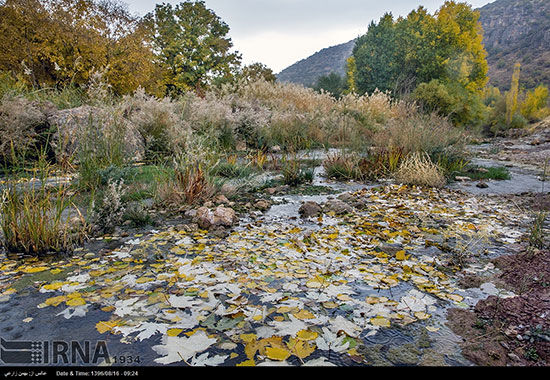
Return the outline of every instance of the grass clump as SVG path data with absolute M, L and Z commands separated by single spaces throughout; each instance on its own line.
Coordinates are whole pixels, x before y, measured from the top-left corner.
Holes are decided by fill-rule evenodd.
M 46 180 L 48 176 L 44 173 L 39 179 L 33 182 L 20 184 L 10 183 L 2 192 L 0 199 L 0 228 L 2 232 L 2 244 L 9 253 L 21 253 L 26 255 L 37 256 L 55 252 L 69 252 L 86 238 L 88 227 L 78 209 L 74 204 L 69 186 L 62 184 L 47 185 Z
M 291 186 L 297 186 L 302 184 L 309 183 L 313 182 L 314 176 L 314 170 L 311 168 L 307 168 L 303 167 L 299 159 L 295 157 L 287 158 L 289 157 L 284 157 L 281 162 L 281 172 L 283 176 L 283 184 Z
M 365 178 L 360 167 L 361 158 L 356 154 L 341 151 L 333 154 L 329 154 L 323 162 L 323 167 L 325 171 L 325 175 L 329 178 L 339 180 L 361 180 Z
M 509 180 L 511 177 L 508 168 L 504 167 L 489 167 L 471 166 L 460 175 L 466 176 L 474 180 L 482 180 L 486 179 L 501 180 Z
M 446 180 L 441 169 L 431 161 L 430 157 L 425 153 L 415 152 L 406 157 L 395 174 L 395 179 L 404 184 L 441 188 L 446 184 Z

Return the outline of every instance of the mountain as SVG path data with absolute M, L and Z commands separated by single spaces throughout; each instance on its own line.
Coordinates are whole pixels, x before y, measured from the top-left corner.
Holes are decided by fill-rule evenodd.
M 284 82 L 289 82 L 302 84 L 305 86 L 310 86 L 314 85 L 319 77 L 335 72 L 343 76 L 346 72 L 346 60 L 351 56 L 353 48 L 355 44 L 355 40 L 323 49 L 309 57 L 298 62 L 281 71 L 277 76 L 278 80 Z
M 484 32 L 484 42 L 488 55 L 490 84 L 505 90 L 509 88 L 514 65 L 517 61 L 522 64 L 520 84 L 526 88 L 532 88 L 539 84 L 544 84 L 550 88 L 550 0 L 497 0 L 478 9 L 480 13 L 480 19 Z M 345 75 L 346 60 L 352 53 L 355 39 L 346 43 L 326 48 L 286 68 L 277 75 L 278 81 L 298 83 L 308 86 L 314 85 L 319 77 L 334 72 Z
M 480 20 L 484 30 L 484 42 L 488 57 L 490 83 L 500 88 L 509 89 L 514 64 L 518 62 L 522 64 L 521 69 L 520 84 L 526 88 L 532 88 L 539 84 L 550 86 L 550 0 L 498 0 L 480 8 Z

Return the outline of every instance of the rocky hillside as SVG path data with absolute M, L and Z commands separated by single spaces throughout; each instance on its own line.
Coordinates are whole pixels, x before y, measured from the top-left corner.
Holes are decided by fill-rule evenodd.
M 346 43 L 323 49 L 309 57 L 298 62 L 281 71 L 277 76 L 279 81 L 297 83 L 302 84 L 306 86 L 310 86 L 314 85 L 319 77 L 335 72 L 341 75 L 345 75 L 346 69 L 346 61 L 351 55 L 356 40 L 353 40 Z
M 484 39 L 485 47 L 488 53 L 489 73 L 492 84 L 505 89 L 509 88 L 510 79 L 512 75 L 514 63 L 518 62 L 522 64 L 521 83 L 528 89 L 541 83 L 550 86 L 550 0 L 498 0 L 479 9 L 481 15 L 480 19 L 484 30 Z
M 522 65 L 521 83 L 525 88 L 532 88 L 541 83 L 550 87 L 550 0 L 498 0 L 479 9 L 480 13 L 480 20 L 484 30 L 484 40 L 486 49 L 488 53 L 489 73 L 491 84 L 504 89 L 508 89 L 512 74 L 514 64 L 519 61 Z M 282 71 L 277 76 L 280 81 L 299 83 L 306 85 L 314 84 L 319 77 L 334 72 L 345 74 L 346 59 L 351 55 L 355 39 L 346 43 L 324 49 L 305 59 L 298 62 Z

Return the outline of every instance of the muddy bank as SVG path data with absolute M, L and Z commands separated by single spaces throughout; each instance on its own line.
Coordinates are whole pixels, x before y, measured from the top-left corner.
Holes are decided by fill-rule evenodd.
M 448 325 L 454 332 L 462 337 L 463 341 L 460 345 L 464 356 L 476 364 L 484 366 L 549 366 L 550 359 L 550 251 L 526 250 L 520 254 L 503 256 L 492 261 L 502 271 L 496 279 L 517 294 L 513 297 L 503 298 L 498 295 L 494 295 L 478 302 L 472 310 L 450 309 L 448 315 Z

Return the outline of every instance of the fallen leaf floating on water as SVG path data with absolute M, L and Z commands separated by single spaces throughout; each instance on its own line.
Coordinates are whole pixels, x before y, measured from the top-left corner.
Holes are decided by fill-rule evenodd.
M 65 318 L 83 318 L 91 305 L 113 316 L 94 325 L 99 334 L 112 334 L 127 343 L 161 337 L 161 344 L 152 347 L 159 357 L 154 361 L 161 364 L 181 362 L 198 366 L 221 365 L 231 358 L 238 365 L 288 364 L 294 358 L 307 365 L 330 365 L 330 359 L 323 357 L 307 361 L 312 354 L 332 352 L 344 355 L 357 356 L 356 344 L 362 343 L 353 337 L 372 336 L 382 329 L 432 321 L 436 307 L 461 303 L 464 299 L 451 277 L 439 269 L 448 262 L 449 254 L 437 248 L 446 241 L 456 241 L 454 248 L 468 252 L 479 242 L 499 249 L 522 236 L 518 227 L 526 217 L 513 209 L 487 199 L 476 199 L 447 191 L 418 190 L 391 185 L 380 190 L 367 189 L 352 193 L 352 197 L 368 205 L 364 210 L 330 218 L 332 223 L 321 222 L 313 228 L 281 222 L 236 228 L 226 239 L 210 237 L 205 230 L 192 233 L 171 228 L 132 236 L 126 244 L 98 258 L 75 257 L 53 264 L 36 261 L 21 264 L 8 260 L 0 263 L 1 284 L 5 296 L 16 293 L 16 282 L 29 276 L 57 275 L 54 279 L 31 281 L 41 293 L 51 295 L 37 307 L 55 309 L 56 314 Z M 427 249 L 435 249 L 438 254 L 428 254 Z M 436 327 L 426 326 L 427 331 L 436 331 Z M 209 352 L 216 346 L 216 355 Z

